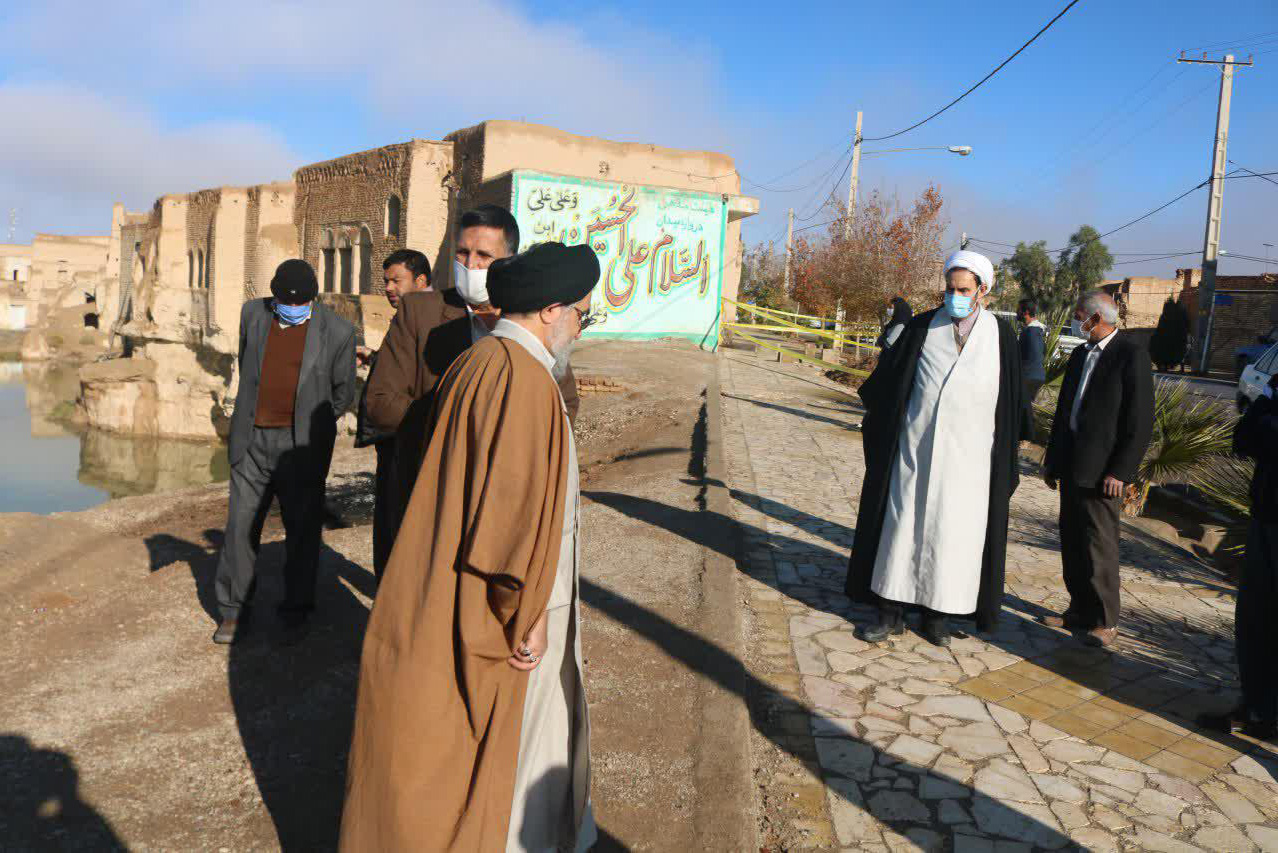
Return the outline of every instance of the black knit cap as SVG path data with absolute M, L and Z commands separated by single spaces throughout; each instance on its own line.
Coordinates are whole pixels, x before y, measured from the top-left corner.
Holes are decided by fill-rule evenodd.
M 595 252 L 587 245 L 566 246 L 557 242 L 548 242 L 533 246 L 524 252 L 493 262 L 488 270 L 487 287 L 490 301 L 493 306 L 507 313 L 531 313 L 556 304 L 573 304 L 584 298 L 598 284 L 601 268 Z
M 281 303 L 297 305 L 313 301 L 318 294 L 318 282 L 315 272 L 309 263 L 300 259 L 288 259 L 278 266 L 270 285 L 271 294 Z

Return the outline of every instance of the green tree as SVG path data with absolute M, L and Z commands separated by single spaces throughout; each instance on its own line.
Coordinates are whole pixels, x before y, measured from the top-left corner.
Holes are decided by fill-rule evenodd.
M 1098 288 L 1104 279 L 1105 273 L 1114 265 L 1114 259 L 1100 238 L 1100 234 L 1091 225 L 1083 225 L 1070 237 L 1068 246 L 1061 252 L 1058 269 L 1067 268 L 1070 272 L 1073 298 L 1076 298 L 1086 291 Z
M 1149 343 L 1150 356 L 1155 365 L 1165 371 L 1182 363 L 1188 350 L 1189 320 L 1186 309 L 1170 296 L 1164 304 L 1157 327 Z
M 1022 298 L 1033 299 L 1038 306 L 1040 315 L 1044 316 L 1052 314 L 1069 296 L 1057 293 L 1054 267 L 1045 247 L 1045 241 L 1037 241 L 1031 244 L 1018 243 L 1012 256 L 1005 261 L 1004 266 L 1018 283 Z
M 784 253 L 779 251 L 770 243 L 766 245 L 758 245 L 745 251 L 743 255 L 740 291 L 741 301 L 767 308 L 784 309 L 789 301 L 784 291 Z

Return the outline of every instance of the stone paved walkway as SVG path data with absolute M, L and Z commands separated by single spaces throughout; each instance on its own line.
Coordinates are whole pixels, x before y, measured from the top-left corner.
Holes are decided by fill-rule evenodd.
M 1111 650 L 1096 650 L 1032 620 L 1038 614 L 1063 609 L 1055 498 L 1027 464 L 1012 506 L 1004 619 L 996 635 L 959 637 L 948 650 L 933 647 L 911 632 L 876 647 L 854 638 L 854 625 L 872 617 L 872 609 L 852 604 L 841 593 L 864 469 L 857 402 L 812 370 L 726 350 L 721 355 L 725 445 L 735 514 L 745 533 L 744 560 L 757 766 L 769 750 L 789 763 L 756 772 L 764 818 L 760 844 L 775 849 L 1015 851 L 1032 849 L 1278 851 L 1278 748 L 1237 738 L 1213 738 L 1194 731 L 1189 721 L 1202 706 L 1223 707 L 1236 687 L 1232 666 L 1232 588 L 1183 551 L 1129 528 L 1124 528 L 1122 640 Z

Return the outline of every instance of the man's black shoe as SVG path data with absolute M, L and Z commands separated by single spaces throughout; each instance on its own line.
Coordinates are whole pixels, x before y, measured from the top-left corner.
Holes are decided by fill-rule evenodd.
M 903 612 L 899 607 L 880 607 L 878 624 L 872 626 L 859 629 L 860 638 L 865 642 L 874 643 L 882 642 L 890 636 L 904 634 L 904 623 Z
M 1239 732 L 1261 740 L 1271 740 L 1278 736 L 1278 722 L 1252 720 L 1243 708 L 1238 707 L 1223 713 L 1204 713 L 1197 716 L 1196 721 L 1199 727 L 1214 732 L 1228 734 Z
M 241 627 L 241 621 L 237 618 L 226 618 L 220 623 L 213 636 L 212 640 L 215 644 L 228 645 L 235 643 L 242 638 L 244 631 Z
M 943 615 L 927 615 L 923 620 L 921 633 L 926 640 L 933 645 L 940 647 L 948 647 L 951 642 L 951 633 L 947 617 Z

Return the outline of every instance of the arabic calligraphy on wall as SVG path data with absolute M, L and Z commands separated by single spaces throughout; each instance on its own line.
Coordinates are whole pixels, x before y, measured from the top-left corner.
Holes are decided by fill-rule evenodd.
M 599 256 L 602 273 L 595 301 L 607 309 L 611 318 L 602 333 L 653 337 L 668 333 L 697 339 L 716 323 L 722 276 L 722 258 L 726 208 L 720 197 L 668 189 L 517 172 L 512 188 L 512 205 L 521 230 L 523 248 L 546 241 L 560 241 L 570 245 L 588 243 Z

